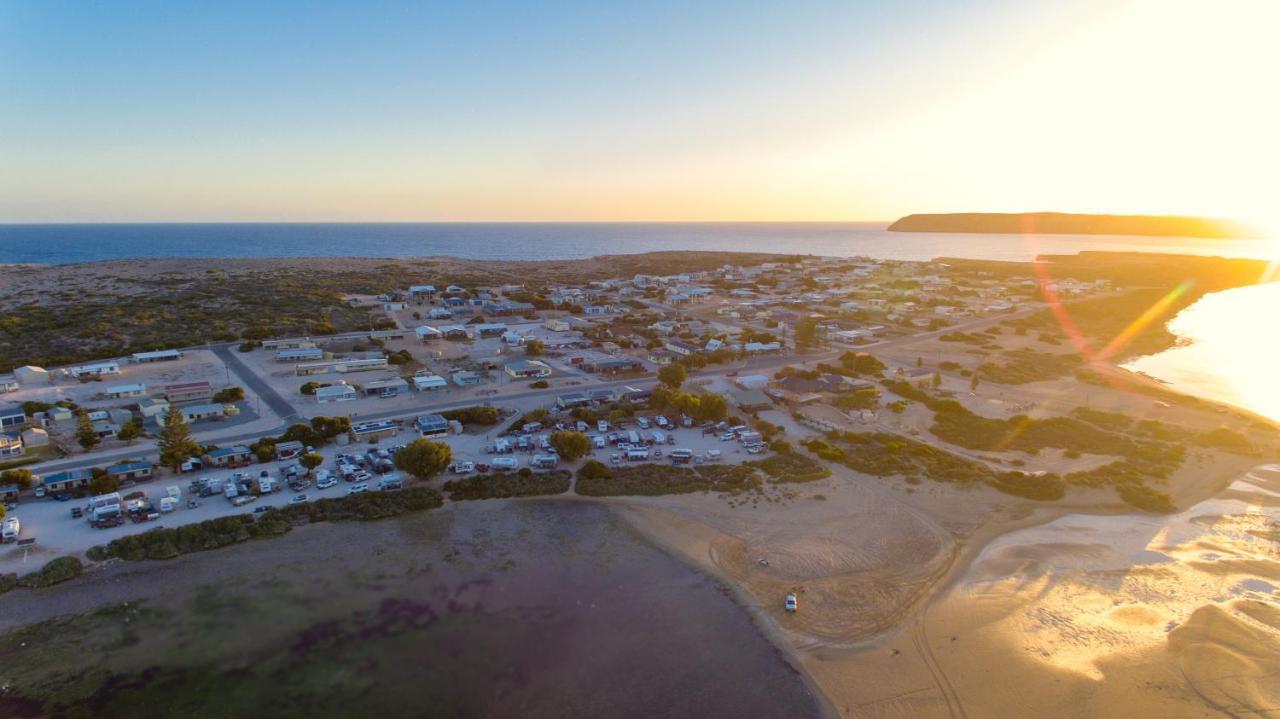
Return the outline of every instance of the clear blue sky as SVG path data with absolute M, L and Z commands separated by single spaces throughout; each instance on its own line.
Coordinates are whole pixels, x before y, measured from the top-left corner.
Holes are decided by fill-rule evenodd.
M 1187 192 L 1126 192 L 1119 182 L 1080 192 L 1089 164 L 1073 159 L 1110 130 L 1092 125 L 1060 155 L 1072 182 L 1045 177 L 1043 193 L 1028 192 L 1026 154 L 1054 138 L 1027 133 L 1030 126 L 1068 128 L 1045 114 L 1073 92 L 1071 63 L 1081 38 L 1112 61 L 1111 69 L 1089 61 L 1079 67 L 1081 85 L 1101 84 L 1130 51 L 1172 52 L 1172 48 L 1129 43 L 1106 34 L 1115 23 L 1161 20 L 1161 5 L 1101 1 L 884 2 L 618 3 L 26 2 L 0 2 L 0 221 L 118 220 L 745 219 L 880 219 L 919 209 L 1072 209 L 1233 212 L 1239 208 L 1215 201 L 1185 208 Z M 1171 34 L 1203 26 L 1201 11 L 1186 3 Z M 1014 99 L 1008 89 L 1027 86 L 1024 67 L 1035 66 L 1034 91 Z M 1171 110 L 1153 98 L 1128 98 L 1147 109 Z M 1159 148 L 1151 146 L 1136 158 L 1148 166 Z

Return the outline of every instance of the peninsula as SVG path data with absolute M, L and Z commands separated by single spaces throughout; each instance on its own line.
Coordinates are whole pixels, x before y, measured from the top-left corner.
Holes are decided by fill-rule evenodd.
M 1225 219 L 1176 216 L 1074 214 L 1049 212 L 1027 213 L 978 213 L 912 214 L 899 219 L 889 226 L 890 231 L 913 232 L 1024 234 L 1122 235 L 1207 238 L 1214 239 L 1255 237 L 1257 232 L 1246 226 Z

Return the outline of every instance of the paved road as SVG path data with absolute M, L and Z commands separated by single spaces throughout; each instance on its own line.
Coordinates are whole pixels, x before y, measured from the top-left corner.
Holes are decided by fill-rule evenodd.
M 215 345 L 210 348 L 236 375 L 246 386 L 260 397 L 274 413 L 281 417 L 284 424 L 288 425 L 296 422 L 300 418 L 297 412 L 289 402 L 245 364 L 227 344 Z

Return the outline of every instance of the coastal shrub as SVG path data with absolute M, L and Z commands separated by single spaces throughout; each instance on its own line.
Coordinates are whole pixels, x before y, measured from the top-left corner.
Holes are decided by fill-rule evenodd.
M 488 426 L 496 424 L 500 418 L 500 413 L 497 407 L 478 405 L 446 411 L 441 413 L 445 419 L 458 421 L 464 425 L 477 425 Z
M 1177 510 L 1170 496 L 1163 492 L 1141 485 L 1126 483 L 1116 484 L 1116 490 L 1123 501 L 1136 508 L 1146 512 L 1167 514 Z
M 762 480 L 754 467 L 743 465 L 706 465 L 696 468 L 644 464 L 632 466 L 607 468 L 607 474 L 601 477 L 597 467 L 585 474 L 579 469 L 576 492 L 584 496 L 617 496 L 634 495 L 651 496 L 708 491 L 735 493 L 761 486 Z
M 16 586 L 28 588 L 40 588 L 50 586 L 75 578 L 83 572 L 83 565 L 80 559 L 70 556 L 64 556 L 49 561 L 39 570 L 22 576 L 16 579 Z
M 443 487 L 450 500 L 454 501 L 537 496 L 562 494 L 569 491 L 572 475 L 568 470 L 559 469 L 550 472 L 542 473 L 531 473 L 527 475 L 502 473 L 489 475 L 478 475 L 446 482 Z
M 1052 501 L 1060 499 L 1064 496 L 1066 485 L 1060 476 L 1050 473 L 1036 475 L 1019 472 L 1006 472 L 993 477 L 989 482 L 992 487 L 1004 493 L 1028 499 L 1043 501 Z
M 1081 357 L 1074 353 L 1050 353 L 1040 352 L 1027 348 L 1017 348 L 1001 353 L 999 362 L 985 362 L 977 367 L 977 372 L 983 380 L 1001 384 L 1014 385 L 1049 380 L 1071 375 L 1084 363 Z
M 777 453 L 759 461 L 749 463 L 750 466 L 757 467 L 770 477 L 770 481 L 777 483 L 799 483 L 819 480 L 830 476 L 830 469 L 811 457 L 794 451 Z
M 368 521 L 441 507 L 444 502 L 439 492 L 429 487 L 413 487 L 393 492 L 370 492 L 271 509 L 260 515 L 245 514 L 223 517 L 173 528 L 156 529 L 136 535 L 121 537 L 90 549 L 86 554 L 91 560 L 98 561 L 113 557 L 127 560 L 166 559 L 190 553 L 215 549 L 255 539 L 274 537 L 287 533 L 296 524 L 354 520 Z

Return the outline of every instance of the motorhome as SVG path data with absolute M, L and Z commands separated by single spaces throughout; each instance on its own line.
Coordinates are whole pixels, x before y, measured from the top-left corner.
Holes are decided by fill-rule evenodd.
M 645 461 L 649 459 L 650 455 L 648 449 L 629 449 L 626 453 L 626 459 L 629 461 Z
M 673 450 L 670 455 L 673 464 L 687 464 L 691 462 L 693 457 L 693 452 L 689 449 L 682 448 Z
M 642 429 L 649 429 L 650 423 L 648 419 L 644 417 L 637 417 L 636 419 L 638 426 Z
M 641 442 L 640 436 L 638 432 L 632 430 L 627 432 L 627 437 L 629 444 L 634 445 L 639 445 Z
M 651 442 L 656 445 L 661 445 L 667 443 L 667 435 L 662 431 L 656 430 L 651 433 Z
M 531 466 L 535 468 L 545 469 L 546 468 L 552 468 L 556 466 L 558 462 L 558 457 L 555 455 L 535 455 L 531 461 Z
M 490 464 L 494 470 L 514 470 L 518 468 L 518 460 L 513 457 L 497 457 L 492 460 Z
M 21 530 L 19 519 L 11 516 L 4 519 L 3 525 L 0 528 L 0 541 L 6 542 L 16 542 L 19 536 Z
M 403 481 L 401 477 L 398 473 L 383 475 L 379 481 L 379 489 L 383 491 L 398 490 L 403 488 Z

